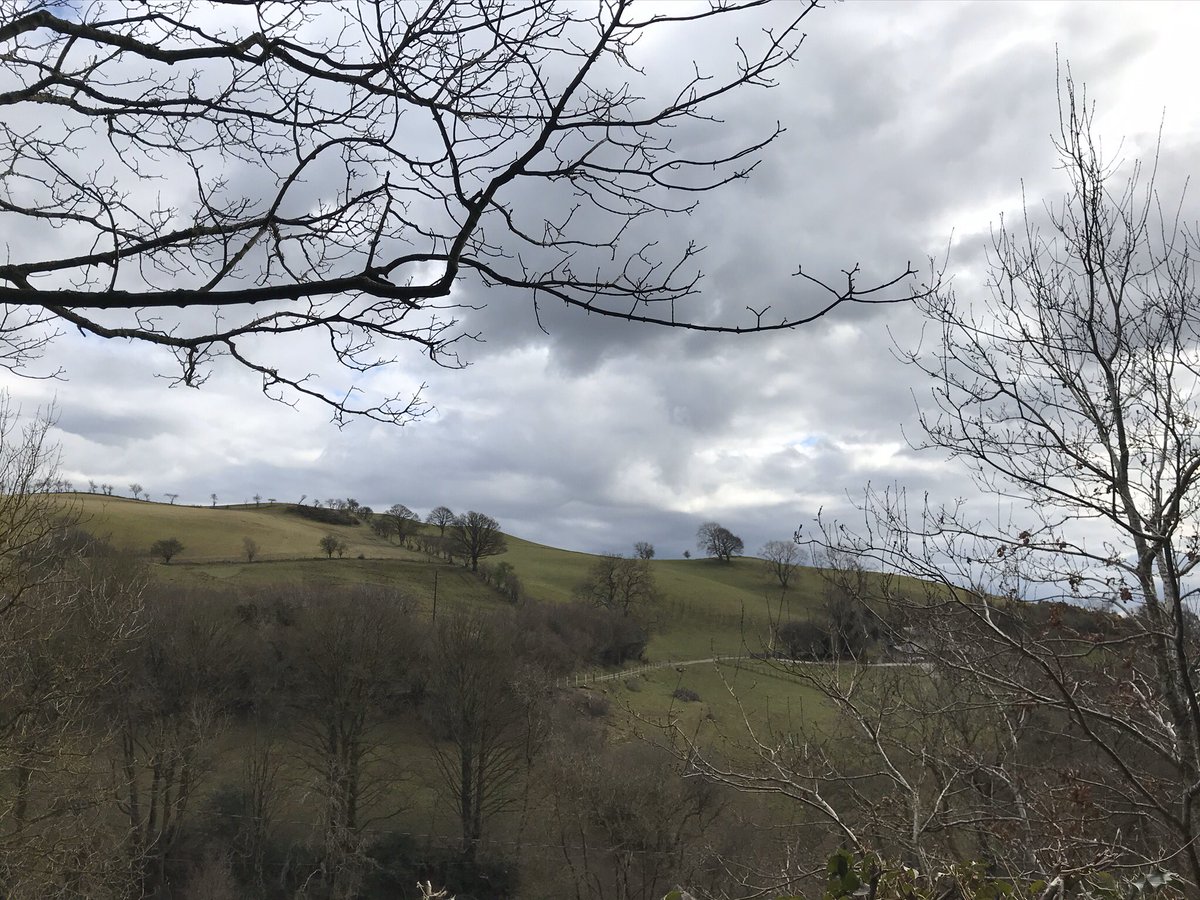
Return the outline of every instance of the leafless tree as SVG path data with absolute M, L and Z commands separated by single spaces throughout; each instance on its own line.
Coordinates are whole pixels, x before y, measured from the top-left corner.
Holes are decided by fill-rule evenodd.
M 307 598 L 305 618 L 294 636 L 296 644 L 291 653 L 298 665 L 297 730 L 303 761 L 311 777 L 312 793 L 321 806 L 318 817 L 322 875 L 332 898 L 354 897 L 363 872 L 365 830 L 396 810 L 383 808 L 384 801 L 392 799 L 401 770 L 384 757 L 388 736 L 381 730 L 403 691 L 413 653 L 414 629 L 410 618 L 411 602 L 393 592 L 363 588 L 354 592 Z
M 126 889 L 121 838 L 105 815 L 108 804 L 100 779 L 104 759 L 94 751 L 107 745 L 112 726 L 94 713 L 104 686 L 112 677 L 113 652 L 134 630 L 144 577 L 139 566 L 79 529 L 71 503 L 49 496 L 44 486 L 53 482 L 57 452 L 48 439 L 50 420 L 46 415 L 22 421 L 6 400 L 0 401 L 0 668 L 4 673 L 0 693 L 0 873 L 5 892 L 15 897 L 57 896 L 68 890 L 100 896 L 117 896 Z
M 140 499 L 143 489 L 141 483 L 130 483 L 129 487 L 132 497 L 136 500 Z
M 794 541 L 773 540 L 766 543 L 760 551 L 760 556 L 764 561 L 768 575 L 778 581 L 781 589 L 786 590 L 795 571 L 801 565 L 802 551 L 798 544 Z
M 162 558 L 164 564 L 169 564 L 172 558 L 183 551 L 184 545 L 177 538 L 171 537 L 172 538 L 159 539 L 152 543 L 150 550 L 151 554 Z
M 962 862 L 979 860 L 1008 877 L 1040 877 L 1049 869 L 1077 875 L 1119 860 L 1111 835 L 1118 831 L 1089 801 L 1085 770 L 1074 755 L 1078 748 L 1056 739 L 1060 723 L 1052 713 L 1003 703 L 997 693 L 928 662 L 869 667 L 843 662 L 837 666 L 774 662 L 774 673 L 809 688 L 823 714 L 799 710 L 767 719 L 743 708 L 740 740 L 725 730 L 726 743 L 717 744 L 715 726 L 672 726 L 676 750 L 691 772 L 743 792 L 780 795 L 794 803 L 794 840 L 807 848 L 806 856 L 784 871 L 759 873 L 752 886 L 760 890 L 795 892 L 816 858 L 842 846 L 896 860 L 923 872 L 943 871 Z
M 179 495 L 178 493 L 165 493 L 164 496 L 168 497 L 170 505 L 174 505 Z
M 1105 161 L 1093 132 L 1092 109 L 1068 77 L 1060 94 L 1061 125 L 1056 144 L 1070 190 L 1064 200 L 994 232 L 989 297 L 967 301 L 941 290 L 920 304 L 938 339 L 906 354 L 905 360 L 935 385 L 921 418 L 925 446 L 965 462 L 982 491 L 1004 497 L 1012 512 L 990 520 L 963 501 L 949 506 L 910 500 L 898 490 L 868 490 L 863 504 L 866 528 L 853 533 L 827 522 L 823 538 L 873 570 L 923 579 L 901 583 L 888 602 L 908 605 L 909 642 L 934 662 L 942 684 L 960 681 L 987 703 L 991 718 L 1016 723 L 1035 709 L 1046 718 L 1048 747 L 1073 751 L 1058 765 L 1046 765 L 1037 795 L 1057 799 L 1064 820 L 1088 810 L 1076 833 L 1036 837 L 1028 851 L 1043 871 L 1068 870 L 1100 852 L 1127 864 L 1163 863 L 1182 872 L 1194 891 L 1200 883 L 1200 696 L 1197 691 L 1196 567 L 1200 562 L 1200 304 L 1196 303 L 1198 235 L 1183 225 L 1183 198 L 1167 202 L 1155 190 L 1155 168 Z M 1001 766 L 989 776 L 1019 784 L 1017 767 Z
M 479 558 L 499 554 L 507 551 L 507 545 L 498 522 L 490 516 L 474 511 L 469 511 L 465 514 L 455 518 L 450 528 L 449 540 L 453 551 L 469 562 L 473 571 L 477 571 Z
M 456 517 L 452 510 L 445 506 L 440 505 L 431 510 L 425 520 L 426 524 L 431 524 L 437 526 L 439 530 L 439 536 L 444 537 L 446 528 L 453 524 Z
M 420 522 L 420 518 L 404 504 L 394 504 L 387 510 L 386 517 L 390 525 L 390 532 L 395 535 L 399 543 L 403 544 L 415 525 Z
M 643 541 L 635 542 L 634 549 L 635 556 L 640 559 L 647 560 L 653 559 L 655 555 L 655 549 L 652 543 Z
M 178 840 L 192 808 L 194 795 L 210 770 L 211 741 L 222 728 L 222 716 L 214 698 L 228 664 L 229 632 L 225 625 L 205 617 L 204 605 L 180 600 L 177 594 L 150 593 L 146 604 L 144 628 L 134 638 L 120 660 L 119 672 L 112 685 L 108 710 L 118 726 L 118 742 L 113 771 L 113 791 L 118 809 L 127 823 L 126 853 L 139 889 L 152 893 L 163 880 L 167 857 Z
M 837 716 L 766 721 L 744 712 L 745 746 L 720 752 L 693 731 L 676 730 L 680 757 L 700 773 L 744 791 L 782 794 L 810 815 L 813 847 L 821 840 L 881 852 L 929 872 L 971 858 L 1011 876 L 1062 885 L 1104 867 L 1168 867 L 1183 874 L 1192 893 L 1200 882 L 1195 819 L 1200 771 L 1200 703 L 1195 686 L 1200 637 L 1195 611 L 1200 544 L 1200 353 L 1200 305 L 1196 304 L 1197 233 L 1181 226 L 1183 208 L 1156 195 L 1153 169 L 1105 162 L 1092 134 L 1092 112 L 1069 78 L 1063 84 L 1058 151 L 1071 188 L 1063 203 L 1028 212 L 1018 227 L 1002 223 L 993 236 L 989 297 L 969 303 L 944 290 L 920 303 L 938 339 L 902 355 L 935 389 L 922 411 L 923 446 L 965 461 L 983 494 L 1001 496 L 1012 512 L 991 520 L 966 499 L 944 506 L 891 489 L 866 489 L 859 526 L 819 518 L 815 541 L 839 614 L 854 610 L 843 631 L 879 635 L 880 658 L 846 653 L 837 665 L 781 665 L 790 677 L 813 688 Z
M 519 784 L 528 774 L 545 739 L 544 696 L 548 686 L 538 672 L 520 664 L 511 652 L 515 641 L 506 635 L 509 623 L 497 617 L 463 611 L 440 619 L 428 662 L 429 690 L 436 701 L 435 754 L 444 788 L 453 799 L 461 827 L 461 849 L 465 859 L 474 860 L 488 820 L 517 802 L 520 796 Z
M 557 866 L 564 884 L 560 895 L 608 900 L 661 900 L 674 885 L 686 884 L 695 889 L 717 865 L 711 850 L 711 828 L 723 809 L 719 789 L 701 779 L 682 779 L 661 750 L 633 741 L 620 746 L 595 749 L 563 746 L 555 755 L 549 772 L 552 837 L 559 845 L 562 860 Z
M 340 556 L 344 554 L 346 547 L 345 543 L 334 534 L 327 534 L 320 539 L 319 544 L 321 550 L 327 554 L 327 558 L 331 558 L 336 551 Z
M 735 535 L 727 529 L 715 522 L 706 522 L 701 525 L 697 532 L 697 547 L 709 556 L 714 557 L 727 563 L 732 561 L 732 557 L 741 554 L 744 549 L 744 544 L 741 538 Z
M 243 553 L 250 564 L 259 556 L 260 550 L 259 544 L 251 536 L 244 536 L 242 541 Z
M 777 125 L 741 144 L 719 140 L 718 106 L 770 86 L 800 50 L 806 21 L 819 3 L 786 4 L 764 16 L 761 0 L 644 13 L 628 0 L 565 5 L 544 0 L 469 0 L 435 5 L 362 0 L 346 3 L 195 2 L 145 11 L 98 0 L 65 14 L 54 3 L 3 3 L 0 34 L 9 87 L 0 95 L 8 255 L 0 270 L 4 365 L 21 369 L 65 328 L 100 337 L 147 342 L 175 353 L 180 383 L 201 385 L 216 357 L 226 357 L 261 376 L 265 394 L 288 402 L 304 396 L 329 405 L 337 421 L 354 414 L 400 423 L 422 414 L 419 394 L 371 398 L 291 366 L 284 346 L 328 347 L 334 363 L 357 373 L 387 364 L 398 345 L 415 347 L 441 365 L 459 366 L 458 344 L 477 335 L 459 324 L 459 311 L 481 302 L 479 288 L 518 290 L 592 314 L 669 327 L 736 333 L 795 328 L 843 304 L 888 302 L 911 269 L 884 284 L 858 285 L 853 270 L 837 285 L 797 272 L 816 293 L 771 316 L 753 310 L 744 322 L 688 318 L 685 301 L 700 290 L 700 247 L 659 248 L 663 219 L 692 209 L 700 196 L 746 177 L 783 128 Z M 691 34 L 707 26 L 728 37 L 728 54 L 650 76 L 637 44 L 647 34 L 686 48 Z M 684 126 L 718 133 L 709 154 L 676 145 L 670 138 Z
M 615 554 L 603 554 L 596 559 L 585 580 L 576 591 L 576 597 L 594 605 L 644 620 L 660 596 L 649 562 L 643 558 L 628 558 Z
M 242 772 L 242 788 L 245 802 L 243 815 L 238 824 L 236 850 L 259 890 L 265 889 L 267 876 L 266 858 L 268 847 L 278 827 L 281 812 L 282 776 L 285 758 L 280 746 L 256 730 L 245 750 Z

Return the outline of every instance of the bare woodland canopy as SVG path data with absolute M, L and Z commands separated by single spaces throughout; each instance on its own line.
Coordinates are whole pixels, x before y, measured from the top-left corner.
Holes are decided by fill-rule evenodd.
M 10 247 L 0 270 L 4 364 L 24 371 L 61 329 L 158 345 L 175 354 L 180 382 L 199 386 L 221 356 L 261 375 L 264 393 L 289 402 L 306 395 L 331 406 L 336 421 L 353 414 L 402 424 L 424 409 L 418 394 L 370 397 L 354 386 L 357 375 L 388 363 L 404 345 L 418 349 L 440 365 L 459 366 L 458 345 L 478 336 L 459 322 L 480 288 L 516 290 L 524 303 L 561 302 L 587 313 L 666 326 L 733 332 L 785 329 L 806 323 L 843 303 L 884 301 L 909 271 L 885 285 L 858 286 L 852 268 L 834 284 L 801 273 L 812 293 L 783 307 L 748 309 L 732 320 L 711 320 L 685 302 L 700 290 L 702 247 L 665 240 L 664 221 L 691 208 L 705 193 L 747 176 L 782 125 L 736 145 L 721 139 L 726 97 L 768 87 L 799 52 L 812 2 L 779 7 L 765 29 L 756 17 L 766 1 L 636 7 L 626 0 L 578 4 L 533 0 L 420 3 L 346 2 L 87 3 L 74 10 L 55 3 L 0 3 L 0 44 L 4 54 L 0 220 Z M 669 40 L 678 47 L 714 19 L 727 20 L 725 56 L 662 72 L 638 42 Z M 297 348 L 343 368 L 338 383 L 317 378 L 318 363 L 294 363 Z

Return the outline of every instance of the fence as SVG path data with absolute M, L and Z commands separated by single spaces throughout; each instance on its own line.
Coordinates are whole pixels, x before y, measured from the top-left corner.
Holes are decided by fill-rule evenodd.
M 749 658 L 747 654 L 738 654 L 712 657 L 703 659 L 683 660 L 667 660 L 612 672 L 595 671 L 576 673 L 558 680 L 557 686 L 561 688 L 582 686 L 632 677 L 647 672 L 672 667 L 679 667 L 710 663 L 733 661 Z

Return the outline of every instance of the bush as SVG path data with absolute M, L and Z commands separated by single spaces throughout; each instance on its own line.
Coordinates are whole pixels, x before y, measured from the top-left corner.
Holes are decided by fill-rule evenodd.
M 476 860 L 464 860 L 456 849 L 419 846 L 408 836 L 396 833 L 386 833 L 377 838 L 367 852 L 373 862 L 362 897 L 417 898 L 420 894 L 414 892 L 414 885 L 428 881 L 435 886 L 445 886 L 448 895 L 458 900 L 502 900 L 519 895 L 516 862 L 490 855 Z
M 328 558 L 332 558 L 335 551 L 340 557 L 344 555 L 346 548 L 345 543 L 339 539 L 336 535 L 328 534 L 320 539 L 319 544 L 321 550 L 326 553 Z
M 830 643 L 828 631 L 813 622 L 792 620 L 779 626 L 776 631 L 776 655 L 787 659 L 818 660 L 828 659 L 830 655 Z
M 582 704 L 583 711 L 591 718 L 601 718 L 607 716 L 611 710 L 611 700 L 607 695 L 593 691 L 585 692 Z
M 359 520 L 345 509 L 335 509 L 312 506 L 295 505 L 288 507 L 287 512 L 312 520 L 326 524 L 355 526 L 360 524 Z
M 601 666 L 616 665 L 643 657 L 648 637 L 645 629 L 631 618 L 610 610 L 593 607 L 585 603 L 549 604 L 527 601 L 518 611 L 517 645 L 512 649 L 515 654 L 536 664 L 552 675 L 564 675 L 584 665 Z
M 679 687 L 674 690 L 672 694 L 672 698 L 685 702 L 697 702 L 701 699 L 699 694 L 692 689 L 684 687 Z
M 162 558 L 165 564 L 169 564 L 172 558 L 181 552 L 185 548 L 177 538 L 172 537 L 155 541 L 150 548 L 151 554 Z

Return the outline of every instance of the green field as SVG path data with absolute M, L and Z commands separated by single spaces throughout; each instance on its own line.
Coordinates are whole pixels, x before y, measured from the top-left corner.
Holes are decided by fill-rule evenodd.
M 63 502 L 89 531 L 147 558 L 157 581 L 184 586 L 223 585 L 249 588 L 293 583 L 318 584 L 376 583 L 404 589 L 424 607 L 432 607 L 436 580 L 438 604 L 496 604 L 504 601 L 469 571 L 378 538 L 367 526 L 335 526 L 308 520 L 288 511 L 290 505 L 274 504 L 202 507 L 165 504 L 92 494 L 64 495 Z M 768 641 L 769 621 L 782 618 L 805 618 L 820 602 L 822 584 L 817 570 L 801 569 L 784 596 L 756 558 L 741 558 L 729 563 L 705 559 L 652 561 L 652 570 L 662 595 L 648 652 L 651 660 L 686 660 L 761 650 Z M 567 602 L 594 562 L 596 557 L 533 543 L 509 535 L 507 553 L 488 562 L 506 561 L 513 565 L 529 597 L 550 602 Z M 185 547 L 167 566 L 150 555 L 149 548 L 156 539 L 177 537 Z M 344 558 L 327 559 L 318 546 L 321 537 L 333 533 L 348 546 Z M 242 542 L 248 536 L 261 548 L 253 564 L 244 558 Z
M 447 852 L 462 839 L 453 788 L 438 754 L 453 753 L 452 738 L 441 727 L 420 672 L 437 672 L 439 630 L 424 627 L 437 612 L 459 608 L 507 610 L 513 602 L 470 569 L 437 556 L 378 537 L 367 525 L 331 525 L 304 518 L 283 504 L 197 507 L 76 493 L 55 498 L 81 527 L 144 560 L 153 582 L 143 609 L 167 611 L 159 627 L 195 637 L 202 652 L 180 656 L 182 672 L 202 672 L 221 713 L 194 738 L 201 748 L 193 820 L 228 824 L 238 817 L 248 770 L 267 740 L 277 768 L 273 807 L 279 844 L 308 853 L 322 813 L 323 741 L 334 727 L 318 715 L 332 704 L 322 671 L 342 672 L 331 660 L 354 662 L 363 643 L 331 643 L 335 624 L 355 618 L 341 608 L 336 619 L 276 619 L 279 610 L 320 610 L 320 587 L 372 585 L 396 589 L 414 602 L 417 613 L 404 619 L 417 648 L 389 637 L 371 665 L 388 666 L 388 660 L 420 660 L 423 667 L 394 676 L 396 697 L 378 700 L 370 730 L 362 737 L 363 839 L 406 840 L 421 852 Z M 507 561 L 522 582 L 526 618 L 497 622 L 518 643 L 529 628 L 531 657 L 544 649 L 555 683 L 537 676 L 539 750 L 524 776 L 522 793 L 488 822 L 488 850 L 552 884 L 558 876 L 560 826 L 548 815 L 582 788 L 561 772 L 586 771 L 586 760 L 711 758 L 749 772 L 792 738 L 841 748 L 847 721 L 819 684 L 851 673 L 830 663 L 794 667 L 753 657 L 768 647 L 773 622 L 827 616 L 824 580 L 816 569 L 797 569 L 785 594 L 758 558 L 649 561 L 661 599 L 638 617 L 651 622 L 645 658 L 616 671 L 594 671 L 586 661 L 605 658 L 572 634 L 577 614 L 552 615 L 534 603 L 569 604 L 599 557 L 547 547 L 508 534 L 506 553 L 485 560 L 490 567 Z M 798 820 L 797 806 L 789 797 L 728 801 L 776 828 Z M 149 552 L 153 542 L 175 537 L 185 548 L 168 564 Z M 347 545 L 345 554 L 328 558 L 318 544 L 329 533 Z M 895 667 L 858 678 L 911 678 L 911 670 Z M 367 605 L 378 597 L 330 592 L 330 599 Z M 249 536 L 260 549 L 255 561 L 246 560 L 242 541 Z M 148 756 L 135 778 L 153 784 Z M 228 657 L 206 669 L 218 648 L 228 645 Z M 506 645 L 487 665 L 515 656 Z M 596 767 L 597 790 L 604 791 L 604 770 Z M 122 761 L 114 744 L 109 768 Z M 178 609 L 195 619 L 171 620 Z M 289 585 L 310 589 L 288 597 Z M 645 749 L 645 757 L 619 755 Z
M 508 602 L 469 570 L 380 539 L 365 526 L 331 526 L 301 518 L 282 504 L 209 508 L 172 505 L 93 495 L 74 495 L 69 501 L 89 530 L 145 557 L 157 582 L 182 587 L 218 586 L 251 589 L 270 586 L 374 584 L 398 588 L 413 598 L 423 610 L 442 609 L 462 606 L 501 608 Z M 824 585 L 817 569 L 799 568 L 783 595 L 759 559 L 741 558 L 728 563 L 707 559 L 650 561 L 662 599 L 653 614 L 655 622 L 646 656 L 650 663 L 689 661 L 760 652 L 768 642 L 771 620 L 812 617 L 821 606 Z M 758 727 L 783 728 L 797 718 L 820 724 L 833 713 L 815 687 L 775 666 L 748 659 L 663 668 L 624 678 L 600 682 L 583 689 L 606 697 L 614 708 L 613 726 L 622 732 L 651 731 L 671 719 L 686 731 L 736 743 L 746 738 L 745 716 Z M 597 557 L 537 544 L 509 535 L 507 552 L 488 562 L 508 561 L 515 568 L 529 598 L 550 602 L 568 602 Z M 186 547 L 169 565 L 149 556 L 149 544 L 162 537 L 177 537 Z M 318 541 L 333 532 L 349 547 L 344 558 L 325 558 Z M 242 555 L 242 536 L 251 536 L 261 547 L 261 558 L 250 564 Z M 679 687 L 695 692 L 699 701 L 681 701 L 672 696 Z

